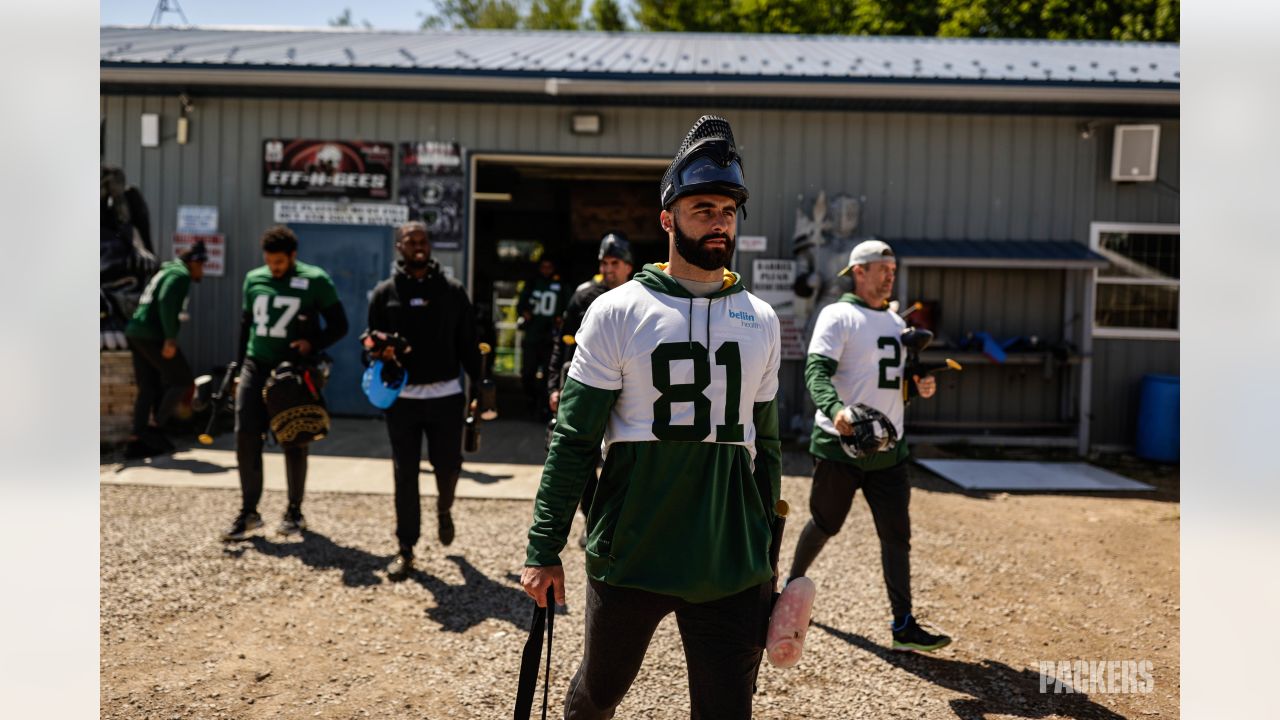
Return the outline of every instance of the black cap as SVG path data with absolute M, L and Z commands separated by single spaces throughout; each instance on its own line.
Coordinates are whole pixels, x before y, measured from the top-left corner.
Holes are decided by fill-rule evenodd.
M 196 241 L 193 245 L 177 255 L 178 259 L 184 262 L 208 262 L 209 256 L 204 241 Z
M 626 263 L 634 265 L 630 244 L 625 235 L 617 232 L 612 232 L 605 235 L 600 242 L 598 260 L 602 260 L 606 257 L 614 257 Z

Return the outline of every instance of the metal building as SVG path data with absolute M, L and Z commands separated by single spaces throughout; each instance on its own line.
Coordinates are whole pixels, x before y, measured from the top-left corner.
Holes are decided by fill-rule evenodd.
M 357 328 L 363 325 L 363 293 L 387 272 L 392 250 L 388 223 L 401 216 L 406 177 L 405 153 L 458 152 L 457 176 L 440 186 L 457 190 L 457 197 L 418 199 L 457 235 L 457 249 L 435 251 L 498 322 L 532 254 L 555 255 L 570 286 L 590 275 L 595 241 L 605 229 L 626 229 L 647 262 L 665 255 L 665 238 L 657 224 L 658 180 L 688 126 L 709 111 L 730 118 L 745 159 L 751 194 L 734 265 L 752 288 L 756 270 L 787 278 L 787 261 L 814 262 L 794 251 L 819 194 L 858 200 L 857 238 L 875 236 L 898 248 L 900 300 L 926 302 L 928 320 L 954 345 L 940 354 L 963 359 L 965 372 L 945 374 L 937 400 L 913 405 L 908 420 L 911 436 L 1099 448 L 1132 445 L 1141 377 L 1178 371 L 1179 61 L 1176 44 L 683 34 L 491 31 L 409 33 L 344 30 L 103 27 L 101 31 L 102 162 L 120 165 L 148 199 L 161 252 L 171 254 L 181 206 L 217 207 L 217 231 L 225 240 L 224 271 L 194 292 L 190 307 L 200 329 L 182 336 L 197 368 L 227 360 L 236 335 L 241 277 L 262 261 L 256 245 L 262 231 L 279 219 L 294 225 L 303 241 L 302 258 L 329 267 Z M 293 139 L 371 145 L 388 167 L 389 192 L 295 197 L 267 184 L 270 156 Z M 783 364 L 783 423 L 797 433 L 807 414 L 797 359 Z M 1003 362 L 993 361 L 971 334 L 1009 345 Z M 844 241 L 826 232 L 828 255 Z

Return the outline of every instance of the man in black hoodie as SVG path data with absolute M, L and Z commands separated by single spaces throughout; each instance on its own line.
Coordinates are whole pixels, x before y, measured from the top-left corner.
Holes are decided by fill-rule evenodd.
M 369 305 L 368 330 L 399 334 L 411 349 L 399 358 L 389 346 L 379 357 L 385 361 L 397 360 L 408 374 L 406 384 L 393 405 L 386 412 L 386 422 L 393 452 L 398 553 L 387 572 L 392 579 L 403 579 L 412 571 L 415 546 L 420 534 L 420 500 L 418 484 L 422 437 L 427 437 L 429 459 L 436 477 L 438 534 L 441 545 L 451 545 L 455 532 L 450 512 L 462 462 L 462 438 L 466 405 L 461 376 L 463 369 L 473 382 L 479 381 L 481 358 L 476 340 L 474 312 L 463 285 L 445 276 L 438 262 L 430 257 L 431 246 L 424 223 L 409 222 L 396 227 L 396 247 L 400 257 L 392 276 L 375 287 Z

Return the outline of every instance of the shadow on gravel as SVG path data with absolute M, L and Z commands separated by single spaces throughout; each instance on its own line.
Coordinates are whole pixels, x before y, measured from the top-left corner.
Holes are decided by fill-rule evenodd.
M 380 584 L 383 579 L 376 573 L 389 562 L 390 556 L 375 555 L 360 549 L 338 545 L 320 532 L 303 531 L 302 540 L 277 543 L 261 535 L 248 539 L 253 548 L 262 554 L 277 558 L 296 557 L 309 567 L 320 569 L 341 569 L 343 584 L 352 587 L 365 587 Z
M 148 459 L 124 461 L 116 469 L 117 473 L 132 467 L 152 467 L 157 469 L 176 470 L 184 471 L 194 474 L 214 474 L 225 473 L 235 468 L 235 465 L 225 466 L 200 460 L 188 458 L 176 458 L 171 455 L 159 455 Z
M 840 630 L 815 621 L 812 625 L 835 637 L 876 656 L 888 663 L 944 688 L 971 696 L 950 701 L 951 708 L 961 720 L 983 720 L 990 715 L 1006 715 L 1018 718 L 1038 719 L 1055 716 L 1084 720 L 1125 720 L 1122 716 L 1090 700 L 1083 694 L 1041 694 L 1040 689 L 1040 673 L 1029 670 L 1017 670 L 999 662 L 987 660 L 973 663 L 916 653 L 895 652 L 860 635 Z
M 462 633 L 490 618 L 508 622 L 520 630 L 527 630 L 531 601 L 523 591 L 508 584 L 490 579 L 460 555 L 450 555 L 446 558 L 456 564 L 463 576 L 463 585 L 452 585 L 416 567 L 409 577 L 433 594 L 437 606 L 425 610 L 426 615 L 448 632 Z

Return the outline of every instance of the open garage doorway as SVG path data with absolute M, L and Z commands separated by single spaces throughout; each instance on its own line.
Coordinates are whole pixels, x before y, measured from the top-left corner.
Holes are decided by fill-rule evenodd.
M 601 158 L 570 156 L 523 156 L 476 153 L 470 156 L 472 200 L 470 285 L 480 318 L 494 345 L 493 370 L 499 386 L 500 404 L 506 417 L 536 419 L 538 414 L 522 388 L 521 372 L 524 361 L 524 329 L 518 326 L 517 303 L 525 284 L 533 281 L 543 258 L 554 260 L 565 302 L 577 286 L 597 274 L 597 250 L 601 237 L 608 232 L 622 232 L 630 239 L 638 271 L 643 264 L 667 259 L 667 239 L 658 222 L 659 183 L 669 160 L 641 158 Z

